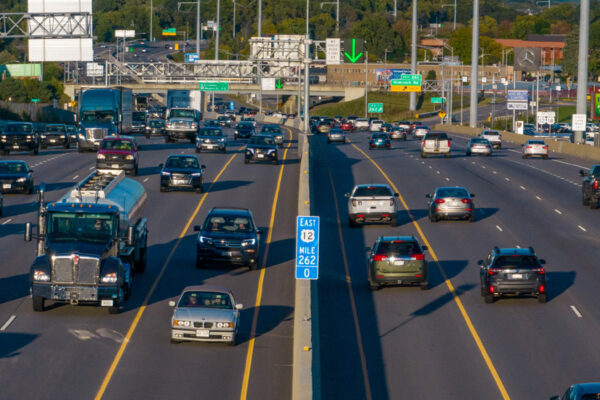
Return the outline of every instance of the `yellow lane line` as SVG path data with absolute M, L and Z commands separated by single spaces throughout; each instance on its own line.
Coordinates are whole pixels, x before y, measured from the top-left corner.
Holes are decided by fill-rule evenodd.
M 212 186 L 216 183 L 238 153 L 234 153 L 229 159 L 216 176 L 208 189 L 199 201 L 194 211 L 179 235 L 176 242 L 163 265 L 150 290 L 144 300 L 131 324 L 127 333 L 108 371 L 105 376 L 101 385 L 95 397 L 95 400 L 100 400 L 103 396 L 120 361 L 141 318 L 144 313 L 149 302 L 157 286 L 181 241 L 185 236 L 190 226 L 203 204 Z
M 292 132 L 288 127 L 283 127 L 289 131 L 290 138 L 283 155 L 277 182 L 275 193 L 273 200 L 267 238 L 262 265 L 260 271 L 255 304 L 255 309 L 252 321 L 244 372 L 240 397 L 240 400 L 246 400 L 247 396 L 252 363 L 259 309 L 261 303 L 264 280 L 267 264 L 268 255 L 271 242 L 277 205 L 286 158 L 293 137 Z
M 454 300 L 482 356 L 504 400 L 510 400 L 508 393 L 487 351 L 466 310 L 451 281 L 447 276 L 440 263 L 436 254 L 416 220 L 411 213 L 409 208 L 402 195 L 400 194 L 399 198 L 403 206 L 407 212 L 424 243 L 429 249 L 430 253 L 443 277 L 446 285 Z M 395 192 L 400 193 L 400 192 L 394 183 L 377 163 L 363 150 L 349 141 L 351 145 L 361 153 L 375 166 L 388 182 Z
M 329 163 L 327 163 L 328 172 L 331 185 L 336 213 L 338 233 L 341 247 L 341 251 L 346 277 L 347 288 L 349 294 L 354 323 L 355 332 L 358 347 L 365 390 L 365 397 L 367 400 L 371 400 L 372 396 L 365 353 L 363 344 L 358 315 L 351 279 L 342 230 L 340 213 L 337 196 L 335 188 L 335 184 Z M 320 142 L 319 147 L 321 148 Z

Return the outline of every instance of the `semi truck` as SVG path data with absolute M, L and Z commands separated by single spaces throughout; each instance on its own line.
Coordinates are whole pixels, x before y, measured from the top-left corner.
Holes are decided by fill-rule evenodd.
M 141 216 L 148 194 L 139 182 L 125 176 L 124 171 L 96 170 L 77 184 L 56 202 L 44 203 L 44 184 L 40 185 L 37 225 L 35 232 L 31 223 L 26 223 L 24 237 L 25 241 L 37 240 L 37 255 L 30 268 L 30 288 L 34 312 L 44 311 L 47 300 L 72 304 L 92 304 L 108 307 L 109 313 L 116 314 L 130 295 L 134 273 L 145 272 L 147 256 L 147 220 Z
M 202 93 L 198 90 L 169 90 L 167 93 L 167 111 L 165 133 L 165 142 L 169 143 L 178 140 L 188 140 L 192 143 L 195 143 L 195 139 L 197 134 L 200 129 L 200 125 L 202 118 Z
M 104 137 L 119 134 L 127 134 L 132 132 L 133 95 L 131 89 L 123 88 L 98 88 L 84 90 L 81 95 L 79 116 L 78 150 L 81 152 L 88 150 L 96 150 Z
M 176 108 L 191 108 L 202 112 L 202 93 L 198 90 L 168 90 L 167 95 L 167 109 Z

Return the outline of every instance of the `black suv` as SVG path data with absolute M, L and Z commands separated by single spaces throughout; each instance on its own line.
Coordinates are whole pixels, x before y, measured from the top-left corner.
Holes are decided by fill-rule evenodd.
M 234 131 L 234 139 L 236 140 L 239 138 L 249 138 L 253 135 L 255 134 L 255 129 L 254 125 L 250 122 L 245 122 L 243 121 L 238 123 Z
M 582 184 L 582 204 L 585 206 L 590 206 L 590 208 L 595 209 L 599 207 L 600 197 L 600 164 L 592 166 L 589 172 L 584 171 L 580 169 L 580 176 L 584 177 Z
M 245 157 L 244 161 L 246 164 L 253 160 L 260 161 L 271 161 L 273 165 L 278 163 L 278 157 L 277 146 L 274 140 L 271 136 L 259 135 L 252 136 L 247 145 L 245 151 Z
M 547 302 L 547 291 L 546 276 L 544 267 L 545 261 L 537 257 L 532 247 L 526 248 L 502 248 L 494 247 L 486 259 L 477 261 L 480 266 L 481 293 L 486 303 L 493 303 L 496 297 L 500 297 L 507 294 L 514 295 L 529 294 L 537 297 L 539 303 Z
M 195 231 L 199 232 L 197 240 L 196 268 L 201 268 L 208 262 L 223 262 L 240 265 L 247 265 L 252 270 L 256 269 L 258 264 L 259 236 L 261 231 L 257 228 L 250 210 L 238 208 L 212 208 L 208 214 L 203 225 L 194 227 Z
M 60 146 L 66 149 L 70 148 L 70 141 L 66 126 L 63 124 L 47 124 L 45 128 L 41 131 L 40 136 L 40 144 L 42 149 L 45 149 L 50 146 Z
M 28 122 L 18 122 L 16 123 L 8 123 L 5 129 L 0 136 L 0 149 L 3 155 L 7 155 L 12 151 L 29 151 L 31 155 L 38 154 L 40 145 L 39 140 L 39 135 L 35 130 L 33 124 Z
M 193 155 L 179 154 L 169 156 L 165 164 L 160 164 L 161 171 L 160 174 L 160 191 L 163 192 L 176 188 L 187 188 L 192 189 L 199 193 L 203 193 L 203 171 L 207 166 L 201 165 L 197 157 Z

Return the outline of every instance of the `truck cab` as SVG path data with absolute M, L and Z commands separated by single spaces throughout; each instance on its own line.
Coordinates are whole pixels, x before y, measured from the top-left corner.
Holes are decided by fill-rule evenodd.
M 190 108 L 171 108 L 168 113 L 167 123 L 166 121 L 165 140 L 166 143 L 173 142 L 180 140 L 189 140 L 191 144 L 195 143 L 196 136 L 200 128 L 201 115 L 198 110 Z
M 31 122 L 14 122 L 6 124 L 6 127 L 0 136 L 0 149 L 3 155 L 7 155 L 11 152 L 18 151 L 29 151 L 30 155 L 38 154 L 40 146 L 39 140 L 39 136 Z

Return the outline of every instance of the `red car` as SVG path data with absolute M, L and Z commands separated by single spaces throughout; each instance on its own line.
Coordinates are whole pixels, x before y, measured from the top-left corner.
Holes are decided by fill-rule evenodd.
M 340 129 L 342 129 L 344 131 L 348 131 L 352 132 L 354 130 L 354 126 L 351 122 L 347 121 L 342 121 L 340 124 Z
M 138 171 L 138 164 L 139 158 L 138 153 L 139 147 L 135 142 L 134 138 L 130 136 L 110 136 L 104 138 L 100 144 L 97 155 L 96 164 L 96 169 L 111 169 L 124 170 L 127 174 L 137 175 Z

